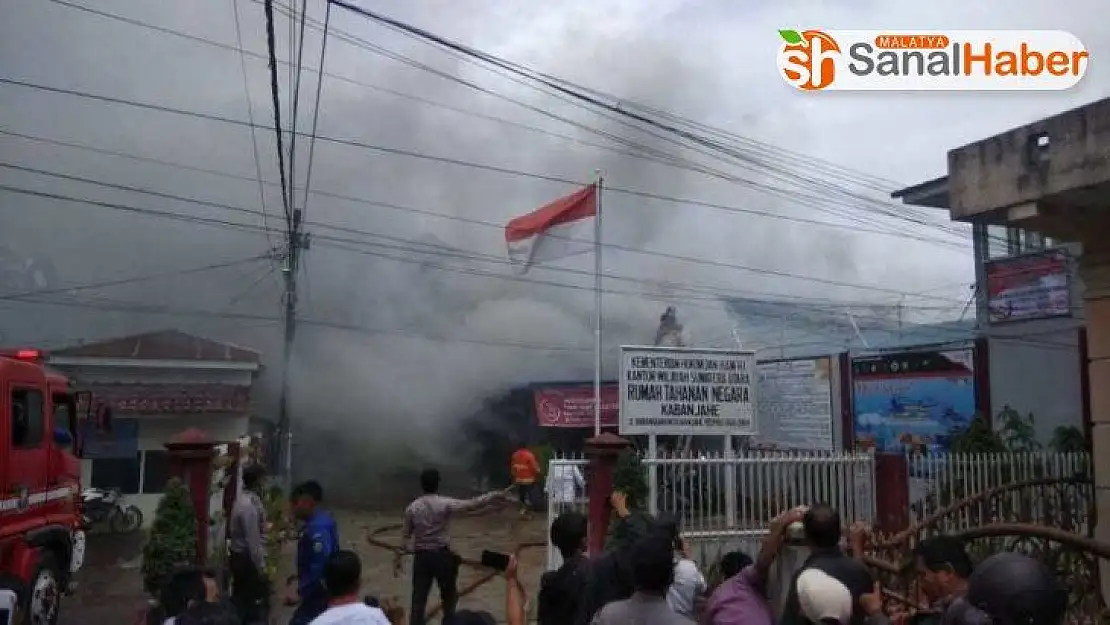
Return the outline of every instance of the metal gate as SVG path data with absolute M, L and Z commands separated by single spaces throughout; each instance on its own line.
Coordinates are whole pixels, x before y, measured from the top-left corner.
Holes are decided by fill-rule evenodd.
M 766 534 L 770 521 L 783 511 L 796 506 L 827 503 L 839 510 L 846 524 L 858 520 L 873 522 L 875 515 L 874 456 L 870 453 L 818 453 L 749 451 L 741 454 L 724 454 L 643 458 L 650 492 L 648 506 L 651 513 L 666 513 L 680 521 L 684 536 L 693 542 L 703 561 L 712 558 L 710 554 L 738 548 L 751 550 Z M 568 491 L 551 487 L 551 476 L 562 476 L 575 469 L 586 475 L 587 461 L 581 458 L 556 458 L 550 462 L 548 470 L 548 525 L 559 513 L 571 510 L 587 513 L 585 491 L 576 491 L 574 497 L 568 497 Z M 548 540 L 548 569 L 557 567 L 561 559 Z

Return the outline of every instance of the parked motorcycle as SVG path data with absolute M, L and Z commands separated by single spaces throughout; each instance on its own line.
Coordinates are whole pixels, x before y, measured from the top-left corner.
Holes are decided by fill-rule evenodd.
M 81 492 L 83 518 L 85 525 L 89 527 L 107 525 L 111 531 L 119 533 L 127 533 L 137 531 L 143 524 L 143 513 L 139 508 L 127 502 L 124 496 L 117 489 L 103 490 L 105 489 L 88 488 Z

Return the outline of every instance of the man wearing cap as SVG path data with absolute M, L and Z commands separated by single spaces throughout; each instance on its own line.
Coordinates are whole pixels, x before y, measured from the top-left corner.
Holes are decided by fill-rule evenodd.
M 859 603 L 863 595 L 873 592 L 874 580 L 864 564 L 844 553 L 840 546 L 842 534 L 840 517 L 836 510 L 827 505 L 821 504 L 807 508 L 802 519 L 803 531 L 806 543 L 811 548 L 811 553 L 787 590 L 787 598 L 779 625 L 805 625 L 807 618 L 802 614 L 799 592 L 799 580 L 802 573 L 815 569 L 834 579 L 846 588 L 850 594 L 850 618 L 840 625 L 865 625 L 867 617 Z

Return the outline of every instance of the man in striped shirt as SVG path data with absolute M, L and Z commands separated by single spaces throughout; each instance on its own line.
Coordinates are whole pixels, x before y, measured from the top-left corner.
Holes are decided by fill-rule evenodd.
M 398 554 L 394 564 L 395 571 L 399 571 L 404 553 L 413 553 L 412 582 L 412 602 L 410 610 L 410 625 L 424 625 L 426 604 L 433 580 L 439 588 L 445 623 L 454 613 L 458 601 L 457 582 L 459 558 L 450 548 L 449 535 L 449 521 L 454 514 L 478 511 L 496 504 L 507 503 L 512 496 L 513 488 L 490 492 L 472 499 L 460 500 L 439 495 L 440 473 L 435 469 L 425 469 L 420 476 L 422 495 L 409 504 L 404 513 L 402 532 L 402 551 Z

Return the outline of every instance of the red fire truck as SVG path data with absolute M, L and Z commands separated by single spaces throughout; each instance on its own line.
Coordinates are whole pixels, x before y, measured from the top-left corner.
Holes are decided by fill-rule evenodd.
M 27 589 L 24 610 L 29 622 L 52 624 L 57 622 L 62 598 L 70 586 L 71 577 L 83 564 L 86 540 L 79 507 L 81 473 L 79 455 L 81 419 L 89 419 L 106 428 L 110 417 L 107 408 L 95 406 L 90 393 L 77 390 L 66 377 L 46 366 L 43 353 L 37 350 L 0 350 L 0 526 L 0 572 L 19 577 Z M 85 414 L 79 415 L 77 406 L 82 406 Z

